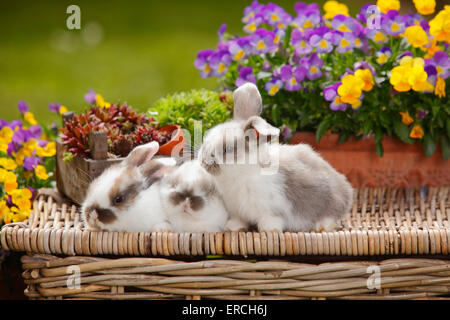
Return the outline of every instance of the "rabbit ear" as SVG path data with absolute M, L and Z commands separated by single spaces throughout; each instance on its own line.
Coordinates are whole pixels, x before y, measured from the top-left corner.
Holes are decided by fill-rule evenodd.
M 154 141 L 147 144 L 139 146 L 132 150 L 131 152 L 123 162 L 123 165 L 130 167 L 138 167 L 145 163 L 146 162 L 152 159 L 152 157 L 156 154 L 159 149 L 159 145 L 158 142 Z
M 277 128 L 272 126 L 268 123 L 262 118 L 258 116 L 254 116 L 250 118 L 249 118 L 245 124 L 244 127 L 244 132 L 245 132 L 250 129 L 254 129 L 261 136 L 270 137 L 278 137 L 280 133 L 280 129 Z
M 246 83 L 235 90 L 233 95 L 234 97 L 234 120 L 244 120 L 248 119 L 253 116 L 259 116 L 262 111 L 262 100 L 259 92 L 255 84 L 248 82 L 250 83 Z

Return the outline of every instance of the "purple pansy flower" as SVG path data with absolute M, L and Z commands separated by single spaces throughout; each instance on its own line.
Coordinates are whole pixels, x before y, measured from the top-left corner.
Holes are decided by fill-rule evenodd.
M 406 27 L 417 25 L 421 25 L 419 24 L 424 20 L 422 16 L 419 14 L 406 14 L 408 15 L 403 15 L 403 17 L 405 24 Z
M 284 83 L 284 88 L 288 91 L 296 91 L 301 90 L 302 86 L 300 82 L 303 81 L 306 75 L 307 71 L 305 67 L 301 66 L 299 66 L 294 69 L 289 65 L 284 65 L 280 70 L 280 75 L 281 79 Z
M 21 114 L 24 114 L 28 112 L 29 110 L 27 104 L 23 101 L 22 100 L 18 102 L 18 109 Z
M 2 119 L 0 119 L 0 129 L 1 129 L 6 126 L 8 126 L 8 122 L 6 120 Z
M 319 32 L 314 32 L 311 36 L 309 40 L 309 43 L 314 47 L 315 47 L 317 52 L 322 53 L 328 53 L 332 51 L 333 49 L 333 45 L 336 41 L 336 38 L 337 34 L 335 31 L 331 31 L 326 27 L 323 29 L 327 29 L 325 33 Z
M 420 26 L 424 29 L 424 31 L 428 33 L 430 28 L 429 24 L 427 20 L 423 20 L 420 22 Z
M 245 36 L 247 37 L 242 37 L 238 39 L 235 41 L 230 41 L 229 46 L 229 51 L 233 60 L 238 61 L 243 59 L 248 55 L 250 54 L 252 50 L 252 46 L 250 41 L 252 37 L 248 36 Z
M 284 39 L 285 35 L 286 34 L 285 29 L 276 29 L 278 30 L 274 30 L 275 34 L 274 39 L 273 41 L 274 45 L 278 45 L 282 43 L 282 39 Z
M 226 31 L 227 27 L 227 24 L 223 23 L 225 24 L 222 24 L 219 28 L 218 33 L 218 35 L 220 42 L 223 38 L 223 36 Z
M 16 144 L 16 145 L 20 145 L 23 143 L 29 141 L 32 137 L 33 139 L 33 134 L 28 130 L 26 130 L 22 128 L 16 130 L 13 135 L 12 138 L 12 142 Z
M 253 74 L 253 69 L 250 67 L 242 67 L 239 72 L 239 76 L 236 81 L 235 83 L 237 87 L 239 87 L 244 84 L 248 82 L 250 82 L 256 84 L 256 79 L 254 75 Z
M 353 18 L 340 14 L 334 16 L 331 22 L 331 25 L 333 29 L 344 33 L 347 32 L 355 32 L 359 29 L 358 28 Z
M 383 16 L 382 22 L 382 26 L 383 28 L 386 32 L 387 33 L 391 35 L 396 36 L 404 32 L 406 28 L 406 25 L 404 17 L 399 14 L 397 10 L 391 10 L 387 12 L 387 14 Z
M 435 86 L 437 78 L 437 68 L 432 64 L 427 64 L 429 65 L 425 65 L 424 70 L 425 70 L 427 74 L 427 78 L 426 80 L 434 86 Z
M 334 84 L 329 86 L 325 88 L 323 92 L 324 96 L 324 99 L 327 101 L 333 101 L 334 99 L 337 95 L 337 90 L 340 85 L 340 83 L 336 83 Z
M 11 143 L 8 143 L 7 154 L 10 156 L 14 155 L 12 154 L 19 151 L 21 147 L 17 144 L 13 142 L 9 142 Z
M 265 84 L 265 88 L 269 95 L 274 96 L 279 90 L 283 88 L 283 83 L 281 79 L 274 77 L 272 79 Z
M 210 58 L 210 66 L 213 71 L 213 75 L 217 77 L 219 77 L 225 74 L 231 62 L 231 56 L 228 50 L 221 50 L 221 51 L 214 53 Z
M 388 60 L 392 55 L 392 50 L 389 48 L 391 47 L 384 46 L 376 53 L 377 59 L 377 63 L 381 65 L 387 62 Z
M 295 53 L 299 55 L 307 54 L 311 52 L 313 49 L 309 42 L 309 40 L 308 33 L 302 31 L 298 29 L 294 29 L 291 34 L 290 45 L 291 45 L 296 48 L 295 49 Z
M 333 43 L 337 46 L 336 51 L 340 53 L 344 53 L 353 49 L 354 45 L 354 42 L 355 38 L 352 33 L 348 32 L 344 32 L 346 33 L 337 33 L 335 37 L 335 42 Z
M 42 129 L 40 125 L 32 125 L 28 130 L 32 138 L 39 139 L 42 135 L 43 132 Z
M 255 31 L 255 32 L 251 37 L 251 41 L 253 48 L 254 53 L 258 54 L 262 54 L 270 52 L 275 52 L 278 46 L 274 44 L 274 39 L 275 35 L 274 32 L 263 29 L 259 29 Z
M 32 171 L 36 168 L 40 161 L 40 158 L 38 157 L 26 157 L 24 160 L 23 166 L 26 170 L 31 171 Z
M 58 114 L 61 106 L 60 104 L 56 102 L 57 103 L 50 103 L 48 107 L 51 112 L 56 113 Z M 89 102 L 92 101 L 91 97 L 88 102 L 88 100 L 86 97 L 87 96 L 91 94 L 89 93 L 85 95 L 85 99 L 88 103 L 93 104 L 95 102 L 95 96 L 94 98 L 93 102 Z M 95 95 L 95 93 L 94 92 L 94 97 Z
M 298 16 L 292 21 L 292 25 L 296 28 L 300 28 L 304 30 L 313 28 L 317 26 L 321 23 L 322 18 L 317 4 L 313 4 L 309 5 L 301 2 L 295 4 L 295 9 Z
M 96 101 L 96 93 L 91 89 L 90 88 L 88 93 L 84 95 L 85 100 L 90 104 L 94 104 Z M 58 103 L 56 103 L 52 105 L 53 110 L 51 109 L 50 108 L 51 105 L 49 105 L 49 109 L 53 112 L 54 112 L 56 111 L 52 111 L 57 108 L 57 110 L 56 112 L 59 113 L 59 107 L 60 107 Z
M 300 65 L 302 65 L 307 69 L 307 73 L 306 75 L 309 80 L 313 80 L 322 76 L 322 72 L 321 69 L 324 63 L 322 59 L 320 59 L 317 53 L 313 53 L 308 57 L 303 57 L 300 61 Z
M 195 67 L 200 70 L 200 75 L 202 78 L 206 78 L 212 75 L 212 70 L 210 64 L 210 58 L 214 53 L 214 51 L 210 49 L 206 49 L 208 50 L 202 50 L 198 52 L 197 57 L 194 63 Z
M 437 72 L 437 76 L 442 77 L 440 78 L 447 79 L 450 75 L 450 60 L 446 51 L 437 51 L 434 55 L 432 59 L 425 59 L 425 62 L 426 66 L 431 65 L 435 67 Z
M 386 35 L 384 30 L 382 29 L 378 29 L 374 28 L 372 29 L 368 29 L 367 33 L 367 37 L 369 38 L 373 41 L 378 44 L 380 44 L 384 43 L 388 41 L 388 37 Z
M 22 128 L 23 124 L 21 120 L 14 120 L 10 122 L 7 126 L 13 130 L 16 130 L 16 128 Z
M 341 82 L 339 82 L 325 88 L 323 92 L 325 100 L 331 102 L 330 107 L 333 111 L 337 111 L 340 110 L 345 111 L 349 105 L 341 102 L 339 96 L 337 92 L 338 89 L 341 84 Z
M 428 114 L 428 111 L 423 109 L 419 109 L 417 113 L 417 118 L 420 120 L 422 120 L 426 118 Z
M 292 17 L 281 7 L 273 3 L 269 3 L 260 11 L 265 23 L 278 29 L 284 29 L 288 26 L 292 19 Z
M 259 4 L 257 0 L 254 0 L 251 5 L 245 8 L 244 11 L 244 16 L 242 20 L 243 24 L 247 24 L 253 20 L 256 16 L 265 6 L 266 5 L 260 4 Z

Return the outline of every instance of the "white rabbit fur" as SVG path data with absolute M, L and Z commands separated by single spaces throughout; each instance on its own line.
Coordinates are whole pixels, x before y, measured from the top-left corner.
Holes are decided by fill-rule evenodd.
M 112 231 L 145 232 L 171 230 L 171 226 L 162 208 L 159 193 L 159 182 L 167 170 L 176 164 L 176 160 L 171 158 L 151 159 L 158 150 L 159 146 L 157 142 L 152 142 L 135 148 L 122 163 L 110 167 L 91 183 L 82 206 L 82 216 L 89 229 Z
M 277 143 L 268 143 L 267 141 L 279 136 L 279 129 L 270 126 L 266 121 L 259 117 L 262 109 L 261 95 L 255 85 L 248 82 L 234 91 L 234 119 L 210 129 L 205 136 L 203 144 L 199 151 L 199 159 L 202 164 L 215 178 L 220 192 L 231 217 L 226 228 L 233 231 L 247 228 L 255 224 L 260 231 L 265 230 L 291 231 L 330 230 L 334 228 L 339 220 L 349 213 L 352 204 L 353 190 L 345 176 L 339 173 L 308 145 L 304 144 L 292 145 L 281 145 Z M 258 143 L 254 143 L 259 135 Z M 256 159 L 253 163 L 250 159 Z
M 192 160 L 184 163 L 166 175 L 162 178 L 160 189 L 161 199 L 163 208 L 172 227 L 174 232 L 220 232 L 224 230 L 228 217 L 223 201 L 217 189 L 214 179 L 201 165 L 197 160 Z

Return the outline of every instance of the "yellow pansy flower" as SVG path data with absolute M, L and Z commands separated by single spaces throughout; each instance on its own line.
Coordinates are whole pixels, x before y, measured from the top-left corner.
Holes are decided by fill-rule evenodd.
M 428 44 L 429 43 L 428 36 L 424 30 L 421 26 L 410 26 L 408 27 L 407 27 L 403 35 L 407 38 L 408 42 L 414 47 L 416 48 L 420 48 Z
M 414 122 L 414 119 L 410 116 L 408 111 L 404 112 L 399 112 L 402 117 L 402 121 L 405 125 L 409 125 Z
M 68 110 L 66 106 L 61 105 L 59 109 L 59 114 L 61 115 L 67 112 L 68 112 Z
M 19 209 L 21 211 L 27 211 L 31 209 L 31 201 L 32 195 L 31 191 L 27 188 L 23 189 L 17 189 L 11 192 L 10 194 L 12 203 L 16 205 Z
M 342 80 L 342 84 L 339 86 L 337 91 L 340 96 L 342 101 L 349 104 L 353 105 L 357 105 L 360 97 L 362 93 L 362 89 L 364 88 L 364 81 L 360 78 L 350 74 L 343 77 Z
M 15 170 L 17 168 L 17 164 L 16 163 L 13 159 L 9 158 L 0 158 L 0 166 L 7 170 Z
M 443 10 L 442 10 L 429 22 L 430 30 L 430 34 L 438 41 L 444 41 L 450 44 L 450 5 L 446 5 Z
M 415 6 L 417 11 L 421 14 L 424 15 L 429 15 L 434 13 L 436 5 L 436 1 L 434 0 L 413 0 Z
M 400 1 L 398 0 L 378 0 L 376 4 L 382 13 L 386 13 L 391 10 L 395 10 L 399 11 L 400 7 Z
M 420 125 L 416 124 L 412 129 L 409 135 L 410 138 L 420 139 L 423 138 L 424 134 L 424 132 Z
M 333 19 L 333 17 L 339 14 L 347 16 L 349 16 L 349 11 L 348 7 L 344 4 L 337 1 L 327 1 L 323 6 L 324 12 L 325 10 L 324 18 L 327 19 Z
M 40 165 L 37 165 L 35 169 L 35 173 L 38 178 L 42 180 L 47 180 L 49 177 L 46 170 L 44 166 Z
M 96 97 L 96 102 L 99 107 L 106 109 L 107 109 L 112 105 L 108 102 L 105 102 L 103 96 L 101 94 L 97 94 Z
M 10 210 L 5 200 L 1 200 L 0 203 L 0 220 L 4 219 L 4 222 L 8 223 L 10 223 L 5 220 L 9 218 Z
M 24 115 L 24 120 L 31 125 L 37 125 L 37 121 L 36 121 L 34 116 L 33 113 L 29 112 L 26 112 Z
M 44 147 L 36 147 L 36 155 L 39 157 L 51 157 L 55 155 L 56 153 L 56 143 L 54 142 L 50 142 Z
M 446 85 L 445 81 L 442 77 L 438 76 L 436 82 L 435 89 L 434 93 L 440 98 L 447 96 L 445 91 Z
M 3 127 L 0 131 L 0 151 L 6 153 L 8 148 L 8 144 L 12 141 L 12 137 L 14 133 L 14 132 L 11 128 L 7 127 Z
M 364 81 L 364 87 L 361 89 L 364 91 L 368 91 L 372 90 L 373 86 L 374 86 L 374 82 L 373 78 L 372 73 L 369 69 L 357 69 L 354 75 Z

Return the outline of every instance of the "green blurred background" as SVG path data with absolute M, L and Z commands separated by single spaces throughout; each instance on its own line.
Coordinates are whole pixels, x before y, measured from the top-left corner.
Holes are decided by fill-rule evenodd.
M 50 123 L 58 118 L 48 112 L 48 103 L 59 102 L 71 110 L 82 111 L 86 106 L 83 96 L 91 88 L 103 95 L 107 102 L 124 101 L 141 111 L 147 110 L 157 99 L 170 93 L 197 88 L 216 89 L 217 78 L 202 79 L 193 64 L 197 53 L 200 49 L 213 48 L 217 45 L 217 30 L 222 23 L 227 23 L 229 32 L 243 35 L 241 19 L 245 8 L 252 0 L 203 1 L 199 0 L 133 1 L 0 1 L 0 117 L 9 121 L 18 118 L 17 102 L 24 99 L 39 122 Z M 66 26 L 67 6 L 75 4 L 81 8 L 81 30 L 68 30 Z M 293 15 L 295 0 L 274 1 Z M 349 6 L 353 16 L 366 1 L 343 1 Z M 315 1 L 322 6 L 325 1 Z

